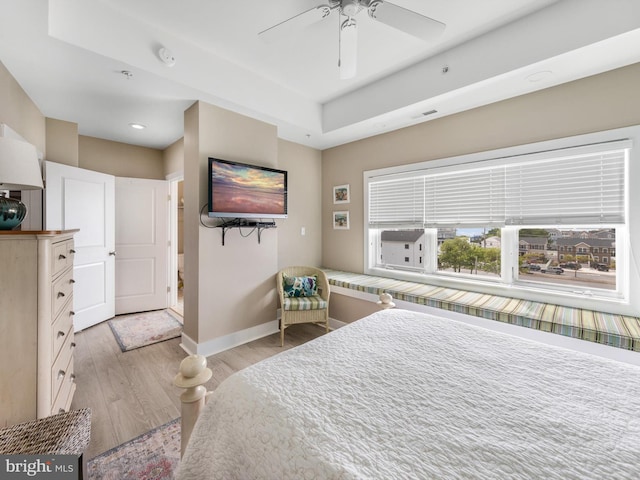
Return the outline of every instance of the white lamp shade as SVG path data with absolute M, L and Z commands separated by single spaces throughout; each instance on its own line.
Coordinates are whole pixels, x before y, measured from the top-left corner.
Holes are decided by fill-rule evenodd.
M 26 142 L 4 137 L 0 137 L 0 190 L 20 190 L 43 189 L 42 175 L 36 149 L 34 145 Z

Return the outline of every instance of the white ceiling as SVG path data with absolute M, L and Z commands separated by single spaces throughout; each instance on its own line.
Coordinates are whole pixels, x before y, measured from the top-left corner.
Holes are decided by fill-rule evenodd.
M 320 4 L 325 0 L 40 0 L 0 0 L 0 59 L 46 117 L 78 123 L 79 134 L 163 149 L 183 135 L 183 111 L 198 99 L 277 125 L 280 137 L 321 149 L 428 120 L 420 113 L 437 109 L 428 119 L 446 115 L 640 61 L 640 0 L 392 0 L 398 5 L 447 24 L 444 35 L 430 44 L 370 19 L 364 11 L 358 14 L 358 74 L 353 80 L 338 79 L 338 17 L 337 13 L 279 42 L 266 43 L 256 34 L 271 26 Z M 159 47 L 169 48 L 176 60 L 174 67 L 165 66 L 158 56 Z M 129 128 L 131 122 L 146 124 L 147 129 L 139 131 Z M 130 79 L 121 73 L 124 69 L 134 74 Z

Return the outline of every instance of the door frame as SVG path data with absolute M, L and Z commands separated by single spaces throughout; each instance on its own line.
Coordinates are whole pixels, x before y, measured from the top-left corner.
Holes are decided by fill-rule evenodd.
M 164 177 L 169 182 L 170 186 L 169 219 L 169 240 L 170 244 L 168 253 L 169 257 L 167 264 L 169 269 L 168 276 L 169 279 L 168 306 L 171 307 L 177 304 L 178 294 L 178 281 L 177 277 L 178 267 L 178 207 L 179 203 L 178 194 L 178 183 L 184 180 L 184 172 L 175 172 Z

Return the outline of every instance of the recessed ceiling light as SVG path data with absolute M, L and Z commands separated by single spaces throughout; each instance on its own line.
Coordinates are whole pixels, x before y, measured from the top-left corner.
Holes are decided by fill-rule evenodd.
M 145 125 L 138 123 L 130 123 L 129 126 L 135 129 L 137 129 L 141 130 L 146 128 L 146 125 Z

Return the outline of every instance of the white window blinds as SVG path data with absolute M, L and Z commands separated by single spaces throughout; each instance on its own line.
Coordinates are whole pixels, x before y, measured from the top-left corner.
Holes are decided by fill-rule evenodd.
M 369 222 L 381 226 L 391 226 L 395 225 L 419 227 L 424 226 L 424 209 L 425 177 L 416 175 L 405 178 L 385 178 L 369 184 Z
M 619 141 L 567 149 L 478 162 L 404 173 L 401 177 L 388 175 L 372 177 L 368 181 L 370 226 L 436 227 L 526 225 L 609 224 L 621 224 L 625 222 L 625 173 L 630 141 Z
M 586 153 L 506 166 L 506 224 L 534 225 L 539 224 L 563 225 L 570 224 L 622 224 L 625 220 L 625 179 L 626 149 L 620 149 L 591 153 Z
M 472 169 L 429 175 L 425 177 L 426 192 L 425 221 L 424 226 L 441 227 L 451 227 L 459 225 L 472 225 L 495 226 L 504 225 L 504 183 L 504 167 L 491 167 L 493 168 Z

